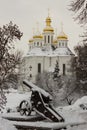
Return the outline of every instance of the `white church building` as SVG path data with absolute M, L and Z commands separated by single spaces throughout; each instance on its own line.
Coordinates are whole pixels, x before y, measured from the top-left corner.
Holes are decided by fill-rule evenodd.
M 71 74 L 70 69 L 70 61 L 71 59 L 74 55 L 71 51 L 68 46 L 68 37 L 63 31 L 63 29 L 61 29 L 61 31 L 59 35 L 55 37 L 55 34 L 54 29 L 51 25 L 51 19 L 49 15 L 48 16 L 46 19 L 46 24 L 45 28 L 44 28 L 42 33 L 41 34 L 38 29 L 37 32 L 35 35 L 33 35 L 32 39 L 29 40 L 29 50 L 25 57 L 24 55 L 23 62 L 20 68 L 21 78 L 22 80 L 25 79 L 31 80 L 32 82 L 36 82 L 35 81 L 37 74 L 43 73 L 44 71 L 48 72 L 50 71 L 54 71 L 55 65 L 57 60 L 59 64 L 60 74 L 65 75 L 69 75 Z

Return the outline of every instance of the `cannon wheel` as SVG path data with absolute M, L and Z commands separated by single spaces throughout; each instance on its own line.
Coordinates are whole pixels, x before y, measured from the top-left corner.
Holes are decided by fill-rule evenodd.
M 19 106 L 20 111 L 20 115 L 24 116 L 22 115 L 26 114 L 24 115 L 29 116 L 30 115 L 32 110 L 30 105 L 28 101 L 25 100 L 21 101 L 21 102 Z

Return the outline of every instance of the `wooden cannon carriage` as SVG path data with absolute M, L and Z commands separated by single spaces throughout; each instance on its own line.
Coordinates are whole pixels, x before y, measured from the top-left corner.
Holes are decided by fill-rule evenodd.
M 30 104 L 27 103 L 29 102 L 23 101 L 21 102 L 19 108 L 20 106 L 20 112 L 23 113 L 25 112 L 25 114 L 27 110 L 28 112 L 27 116 L 28 115 L 30 115 L 32 110 L 33 110 L 41 116 L 48 120 L 55 122 L 64 122 L 64 118 L 54 109 L 51 103 L 52 99 L 50 94 L 44 90 L 38 87 L 30 82 L 29 82 L 26 80 L 24 80 L 23 83 L 28 87 L 29 87 L 32 92 L 30 102 Z M 25 103 L 25 107 L 24 111 L 22 108 L 22 104 Z

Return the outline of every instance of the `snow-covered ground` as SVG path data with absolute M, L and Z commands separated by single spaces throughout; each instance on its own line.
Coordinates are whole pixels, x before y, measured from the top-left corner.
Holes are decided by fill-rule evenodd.
M 26 100 L 30 99 L 30 97 L 31 93 L 29 92 L 21 93 L 16 90 L 12 89 L 8 91 L 10 92 L 8 93 L 6 93 L 7 101 L 7 103 L 4 110 L 3 109 L 3 113 L 6 113 L 8 108 L 13 109 L 11 110 L 16 111 L 16 107 L 19 106 L 20 102 L 23 100 L 28 99 Z M 12 125 L 13 124 L 9 122 L 9 121 L 2 118 L 0 118 L 0 130 L 16 130 L 16 128 Z M 18 114 L 14 113 L 14 114 L 18 116 Z M 1 114 L 0 117 L 2 116 Z
M 9 122 L 9 121 L 2 118 L 0 118 L 0 130 L 16 130 L 16 128 L 12 125 L 13 124 Z
M 61 115 L 64 117 L 66 123 L 81 122 L 86 122 L 87 120 L 87 109 L 86 111 L 87 105 L 87 96 L 85 96 L 79 99 L 72 105 L 71 106 L 59 107 L 56 109 L 60 114 Z M 19 91 L 13 91 L 11 92 L 6 94 L 7 99 L 7 103 L 5 108 L 4 113 L 6 113 L 6 109 L 8 108 L 12 108 L 13 109 L 17 107 L 21 101 L 25 99 L 29 99 L 31 94 L 30 92 L 22 93 L 17 92 Z M 85 123 L 84 125 L 80 125 L 74 126 L 72 128 L 70 127 L 66 129 L 68 130 L 87 130 L 87 126 Z M 7 129 L 2 129 L 3 125 L 1 125 L 1 124 L 4 124 L 2 123 L 1 122 L 4 120 L 0 119 L 0 123 L 1 123 L 0 125 L 0 130 L 9 130 Z M 20 116 L 16 114 L 18 113 L 14 113 L 16 117 L 17 116 Z M 16 129 L 12 129 L 10 130 L 14 130 Z
M 7 103 L 4 110 L 3 109 L 4 114 L 6 112 L 8 108 L 15 109 L 18 105 L 19 107 L 20 102 L 23 100 L 28 99 L 26 100 L 30 99 L 31 92 L 29 92 L 21 93 L 16 90 L 12 90 L 12 91 L 9 92 L 11 93 L 6 93 L 7 101 Z

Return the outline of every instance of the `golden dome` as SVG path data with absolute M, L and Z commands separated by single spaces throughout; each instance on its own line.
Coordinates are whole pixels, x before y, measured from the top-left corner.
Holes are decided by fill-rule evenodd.
M 33 39 L 31 39 L 30 38 L 29 43 L 32 43 L 33 41 Z
M 46 27 L 42 30 L 45 32 L 54 32 L 54 30 L 51 26 L 51 18 L 48 16 L 46 19 Z
M 54 32 L 54 29 L 53 28 L 48 26 L 49 27 L 44 28 L 44 30 L 42 31 L 47 32 Z
M 57 39 L 60 40 L 68 40 L 68 38 L 66 34 L 62 31 L 58 36 Z
M 43 39 L 43 36 L 41 35 L 34 35 L 33 38 Z
M 57 44 L 57 40 L 56 38 L 53 42 L 53 44 Z

